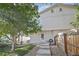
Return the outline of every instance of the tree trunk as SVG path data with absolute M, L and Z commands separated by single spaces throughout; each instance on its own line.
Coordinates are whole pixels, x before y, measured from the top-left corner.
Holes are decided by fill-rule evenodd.
M 14 51 L 15 49 L 15 44 L 16 43 L 12 42 L 11 51 Z
M 22 34 L 20 39 L 21 39 L 20 45 L 21 44 L 22 46 L 23 42 L 22 40 L 23 38 Z
M 22 46 L 23 42 L 23 33 L 21 31 L 20 36 L 20 43 Z
M 15 49 L 16 42 L 16 38 L 13 34 L 12 38 L 12 42 L 11 51 L 14 51 Z

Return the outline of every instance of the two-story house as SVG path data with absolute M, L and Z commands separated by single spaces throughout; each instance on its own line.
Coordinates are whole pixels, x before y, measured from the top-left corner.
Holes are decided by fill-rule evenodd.
M 70 25 L 70 22 L 74 20 L 76 11 L 74 7 L 74 5 L 68 4 L 56 4 L 52 5 L 44 10 L 40 12 L 40 19 L 39 17 L 40 24 L 42 27 L 42 31 L 31 35 L 30 38 L 31 38 L 30 43 L 42 43 L 43 41 L 43 43 L 49 40 L 50 39 L 54 39 L 54 37 L 57 33 L 61 32 L 65 32 L 73 28 L 74 27 Z

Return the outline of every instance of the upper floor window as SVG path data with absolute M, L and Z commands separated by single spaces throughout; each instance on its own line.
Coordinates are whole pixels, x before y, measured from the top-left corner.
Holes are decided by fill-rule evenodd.
M 60 8 L 59 11 L 62 11 L 62 8 Z

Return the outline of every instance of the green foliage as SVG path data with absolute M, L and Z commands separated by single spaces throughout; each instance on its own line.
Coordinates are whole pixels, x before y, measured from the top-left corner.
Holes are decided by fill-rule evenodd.
M 3 52 L 0 52 L 0 56 L 12 56 L 17 55 L 13 52 L 5 51 L 1 51 Z
M 9 54 L 13 54 L 15 53 L 11 52 L 10 53 L 11 45 L 7 44 L 0 44 L 0 56 L 8 56 Z
M 28 44 L 28 45 L 23 46 L 19 48 L 16 48 L 15 51 L 12 52 L 12 50 L 11 52 L 8 46 L 4 45 L 5 46 L 7 46 L 3 48 L 3 50 L 0 46 L 0 56 L 8 56 L 12 55 L 10 56 L 17 55 L 22 56 L 26 54 L 32 50 L 35 46 L 35 45 Z
M 0 42 L 0 52 L 5 51 L 9 51 L 11 48 L 11 44 L 1 44 Z
M 0 44 L 0 49 L 4 48 L 8 46 L 7 44 Z
M 0 31 L 0 35 L 10 34 L 15 35 L 17 35 L 17 33 L 22 32 L 27 35 L 30 33 L 35 33 L 39 31 L 40 31 L 41 26 L 40 28 L 39 23 L 39 21 L 37 20 L 39 17 L 38 11 L 38 7 L 36 5 L 32 4 L 17 3 L 13 4 L 15 3 L 6 3 L 4 4 L 0 4 L 0 28 L 1 26 Z
M 27 45 L 21 48 L 17 48 L 15 49 L 15 53 L 19 55 L 20 56 L 22 56 L 26 54 L 31 50 L 33 49 L 34 45 Z
M 76 20 L 72 21 L 71 24 L 74 28 L 79 28 L 79 15 L 76 15 Z
M 4 36 L 0 38 L 0 44 L 11 44 L 11 41 L 5 36 Z
M 79 6 L 78 5 L 74 7 L 77 9 L 76 19 L 71 22 L 70 24 L 75 28 L 79 28 Z
M 14 50 L 14 47 L 16 43 L 15 42 L 16 38 L 18 38 L 18 33 L 22 33 L 28 35 L 32 33 L 35 33 L 41 30 L 41 25 L 40 27 L 38 19 L 39 17 L 38 8 L 35 4 L 31 4 L 30 2 L 30 4 L 26 3 L 2 3 L 4 4 L 0 4 L 0 36 L 6 36 L 8 33 L 10 36 L 11 37 L 7 37 L 11 40 L 12 40 L 12 49 L 10 50 Z
M 20 56 L 22 56 L 28 53 L 29 51 L 25 49 L 24 49 L 19 48 L 15 50 L 15 54 L 16 53 Z
M 10 54 L 5 52 L 0 52 L 0 56 L 5 56 Z

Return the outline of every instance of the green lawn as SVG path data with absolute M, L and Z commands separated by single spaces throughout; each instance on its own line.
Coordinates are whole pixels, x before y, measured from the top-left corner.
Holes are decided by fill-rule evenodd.
M 29 45 L 25 45 L 21 47 L 16 48 L 14 52 L 11 52 L 9 46 L 8 46 L 4 48 L 0 48 L 0 56 L 10 56 L 8 55 L 12 56 L 15 55 L 22 56 L 26 54 L 32 50 L 35 46 L 36 45 L 27 44 Z

